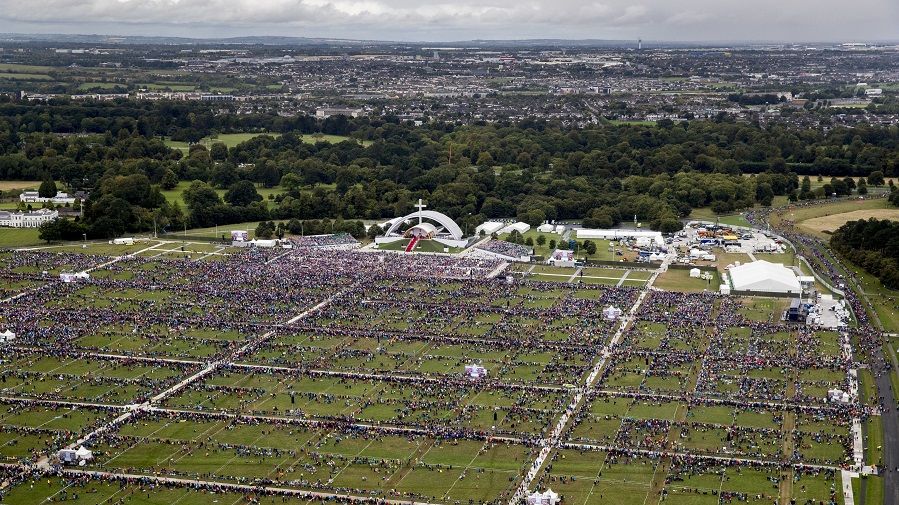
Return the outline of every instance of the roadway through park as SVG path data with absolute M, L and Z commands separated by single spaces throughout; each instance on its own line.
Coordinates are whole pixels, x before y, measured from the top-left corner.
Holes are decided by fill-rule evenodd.
M 654 272 L 640 293 L 635 302 L 625 315 L 621 317 L 616 331 L 607 345 L 603 347 L 591 371 L 572 398 L 569 404 L 548 436 L 541 441 L 541 449 L 516 491 L 509 500 L 509 505 L 515 505 L 521 502 L 544 466 L 549 455 L 559 446 L 564 432 L 571 418 L 581 407 L 584 399 L 592 390 L 594 382 L 608 362 L 613 348 L 619 344 L 627 329 L 634 319 L 637 312 L 649 293 L 656 279 L 660 273 L 666 270 L 675 257 L 670 253 L 658 269 Z

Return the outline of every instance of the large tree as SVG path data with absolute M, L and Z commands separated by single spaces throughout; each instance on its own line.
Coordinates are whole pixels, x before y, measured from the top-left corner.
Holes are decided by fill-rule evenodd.
M 234 206 L 246 206 L 254 202 L 262 201 L 262 196 L 258 193 L 253 183 L 249 181 L 244 180 L 231 185 L 224 196 L 224 200 Z
M 58 192 L 57 187 L 53 179 L 49 178 L 45 178 L 40 185 L 38 192 L 40 197 L 45 198 L 51 198 L 55 196 Z

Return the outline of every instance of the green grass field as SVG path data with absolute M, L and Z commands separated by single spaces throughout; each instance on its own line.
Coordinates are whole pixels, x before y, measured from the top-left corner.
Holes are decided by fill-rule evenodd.
M 16 190 L 37 189 L 40 185 L 42 181 L 35 181 L 9 180 L 0 181 L 0 191 Z
M 716 221 L 724 225 L 737 226 L 750 226 L 750 224 L 742 214 L 737 214 L 717 215 L 708 207 L 693 209 L 689 217 L 689 218 L 698 220 L 716 222 Z
M 44 74 L 24 73 L 20 73 L 0 72 L 0 79 L 16 80 L 31 81 L 46 81 L 53 80 L 51 76 Z
M 96 89 L 110 90 L 114 89 L 118 86 L 127 87 L 127 85 L 119 83 L 101 82 L 85 82 L 80 84 L 78 88 L 81 91 L 86 91 Z
M 654 286 L 661 289 L 680 292 L 697 292 L 708 291 L 717 292 L 721 282 L 721 277 L 716 272 L 711 281 L 699 278 L 691 278 L 689 275 L 689 269 L 671 269 L 659 275 L 655 282 Z
M 31 228 L 5 228 L 0 228 L 0 248 L 5 247 L 21 247 L 41 245 L 45 243 L 38 238 L 38 230 Z
M 177 203 L 184 208 L 185 204 L 183 197 L 183 193 L 192 183 L 192 181 L 180 181 L 174 189 L 162 191 L 163 196 L 171 203 Z M 263 201 L 268 202 L 270 207 L 275 203 L 268 196 L 275 196 L 284 192 L 280 186 L 269 188 L 264 187 L 260 184 L 256 184 L 256 191 L 263 197 Z M 217 188 L 214 190 L 222 198 L 228 190 Z
M 216 143 L 223 143 L 229 148 L 234 147 L 243 142 L 259 136 L 266 135 L 277 137 L 281 135 L 278 133 L 261 132 L 263 133 L 243 133 L 219 134 L 213 137 L 205 137 L 198 142 L 203 145 L 209 148 Z M 319 142 L 338 143 L 347 140 L 352 140 L 352 138 L 347 136 L 330 135 L 322 134 L 307 134 L 301 136 L 304 143 L 313 144 Z M 163 139 L 168 147 L 175 149 L 179 149 L 187 153 L 190 145 L 186 142 Z M 362 141 L 363 146 L 371 145 L 371 141 Z

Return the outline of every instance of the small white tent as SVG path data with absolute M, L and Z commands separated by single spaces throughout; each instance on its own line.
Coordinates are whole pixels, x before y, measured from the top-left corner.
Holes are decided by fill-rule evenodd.
M 10 330 L 8 329 L 0 333 L 0 343 L 6 343 L 15 340 L 16 334 Z
M 699 278 L 701 274 L 701 273 L 700 269 L 696 268 L 692 268 L 689 273 L 690 278 Z
M 87 449 L 83 446 L 75 451 L 76 457 L 80 460 L 87 461 L 92 460 L 93 456 L 91 451 Z
M 622 315 L 622 310 L 614 306 L 610 305 L 602 310 L 604 319 L 611 321 L 618 319 Z
M 556 505 L 559 501 L 559 495 L 550 489 L 546 489 L 548 490 L 542 493 L 536 491 L 533 493 L 527 496 L 526 501 L 528 505 Z

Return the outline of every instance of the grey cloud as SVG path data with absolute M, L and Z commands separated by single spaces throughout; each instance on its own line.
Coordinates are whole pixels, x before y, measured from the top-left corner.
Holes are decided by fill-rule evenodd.
M 267 35 L 292 35 L 409 40 L 446 40 L 465 38 L 515 38 L 538 37 L 571 38 L 636 38 L 674 40 L 796 40 L 899 39 L 899 4 L 893 0 L 855 0 L 850 7 L 842 0 L 595 0 L 203 0 L 0 0 L 0 31 L 60 31 L 68 33 L 158 34 L 192 36 Z

